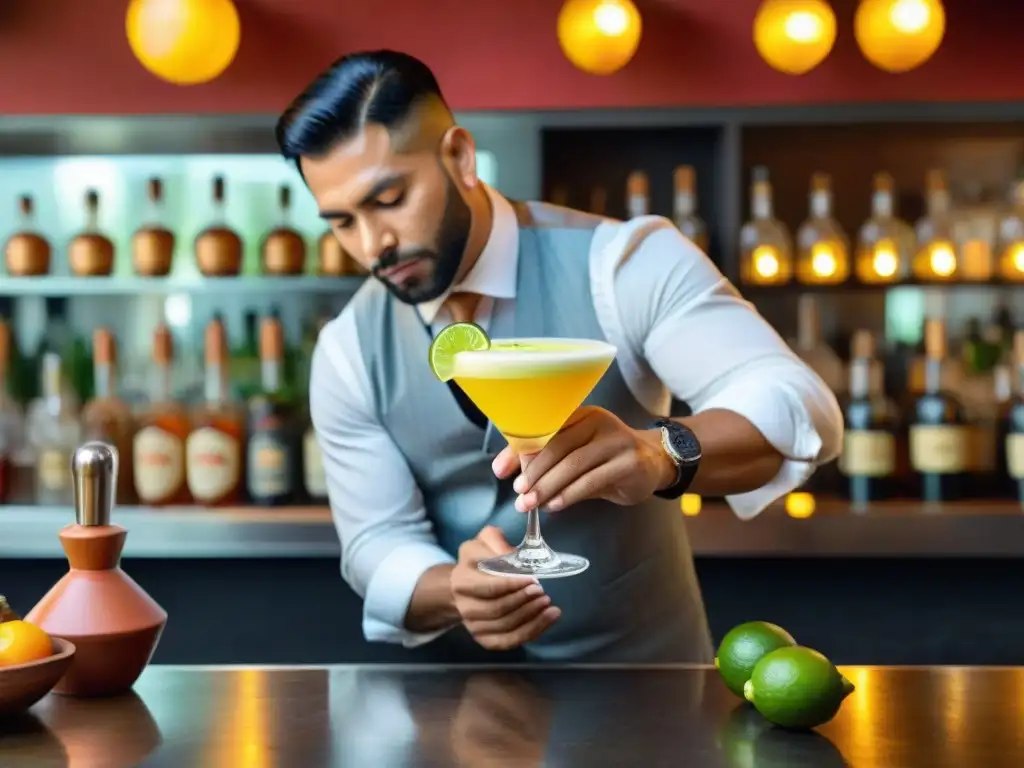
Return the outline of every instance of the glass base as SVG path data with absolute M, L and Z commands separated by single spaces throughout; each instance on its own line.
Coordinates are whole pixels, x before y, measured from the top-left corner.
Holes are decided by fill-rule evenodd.
M 590 566 L 589 560 L 583 557 L 570 554 L 556 553 L 543 544 L 542 548 L 522 547 L 513 552 L 478 563 L 478 570 L 491 575 L 512 577 L 523 576 L 538 578 L 563 578 L 580 574 Z

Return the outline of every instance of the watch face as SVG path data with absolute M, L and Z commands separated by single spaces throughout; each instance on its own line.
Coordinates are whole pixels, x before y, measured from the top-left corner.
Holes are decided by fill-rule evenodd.
M 675 426 L 677 427 L 668 429 L 669 439 L 673 449 L 683 461 L 693 461 L 700 458 L 701 454 L 701 447 L 695 435 L 690 430 L 683 427 Z

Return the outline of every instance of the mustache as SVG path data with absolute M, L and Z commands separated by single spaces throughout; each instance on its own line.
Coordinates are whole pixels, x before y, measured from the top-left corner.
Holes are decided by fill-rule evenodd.
M 390 250 L 381 255 L 371 268 L 371 274 L 376 277 L 380 277 L 380 273 L 398 266 L 420 259 L 437 259 L 437 254 L 433 251 L 426 248 L 419 248 L 402 252 L 396 249 Z

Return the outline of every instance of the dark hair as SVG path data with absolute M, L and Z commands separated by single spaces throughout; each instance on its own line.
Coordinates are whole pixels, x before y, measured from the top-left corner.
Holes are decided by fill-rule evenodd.
M 390 129 L 406 118 L 413 106 L 425 98 L 433 97 L 445 102 L 432 71 L 420 60 L 408 54 L 389 50 L 377 50 L 349 54 L 337 60 L 294 99 L 279 119 L 276 128 L 276 137 L 283 156 L 298 163 L 300 156 L 318 156 L 327 152 L 336 144 L 352 136 L 367 124 L 378 124 Z

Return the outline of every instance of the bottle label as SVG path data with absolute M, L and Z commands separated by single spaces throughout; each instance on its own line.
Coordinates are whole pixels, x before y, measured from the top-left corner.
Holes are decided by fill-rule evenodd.
M 38 458 L 37 469 L 40 486 L 48 491 L 62 491 L 70 485 L 71 479 L 70 458 L 68 453 L 59 449 L 45 448 L 40 451 Z
M 675 203 L 674 210 L 677 217 L 687 217 L 693 214 L 694 210 L 694 197 L 692 193 L 688 192 L 677 192 L 675 198 Z
M 291 469 L 290 452 L 284 440 L 275 432 L 256 433 L 249 442 L 247 459 L 248 481 L 250 495 L 256 498 L 283 496 L 291 491 Z
M 917 472 L 939 474 L 954 474 L 964 472 L 968 464 L 968 455 L 971 442 L 967 429 L 960 425 L 915 425 L 910 428 L 910 460 L 912 466 Z
M 634 218 L 646 215 L 648 211 L 648 202 L 646 197 L 642 195 L 630 195 L 627 200 L 628 214 L 630 218 Z
M 327 490 L 326 475 L 321 450 L 314 431 L 311 427 L 305 434 L 303 442 L 303 457 L 304 479 L 306 490 L 313 497 L 322 498 L 327 496 Z
M 1009 475 L 1015 479 L 1019 480 L 1024 479 L 1024 434 L 1009 434 L 1006 439 L 1007 469 Z
M 875 430 L 849 430 L 844 435 L 844 448 L 839 460 L 839 469 L 845 476 L 884 477 L 891 475 L 895 471 L 896 455 L 895 437 L 891 433 Z
M 136 491 L 141 502 L 153 502 L 167 498 L 175 493 L 184 481 L 185 463 L 182 441 L 176 436 L 158 427 L 150 426 L 141 430 L 134 439 L 133 458 Z
M 239 476 L 241 464 L 239 443 L 236 439 L 220 430 L 210 427 L 203 427 L 191 433 L 186 442 L 187 481 L 190 492 L 197 501 L 210 502 L 218 500 L 234 488 Z

